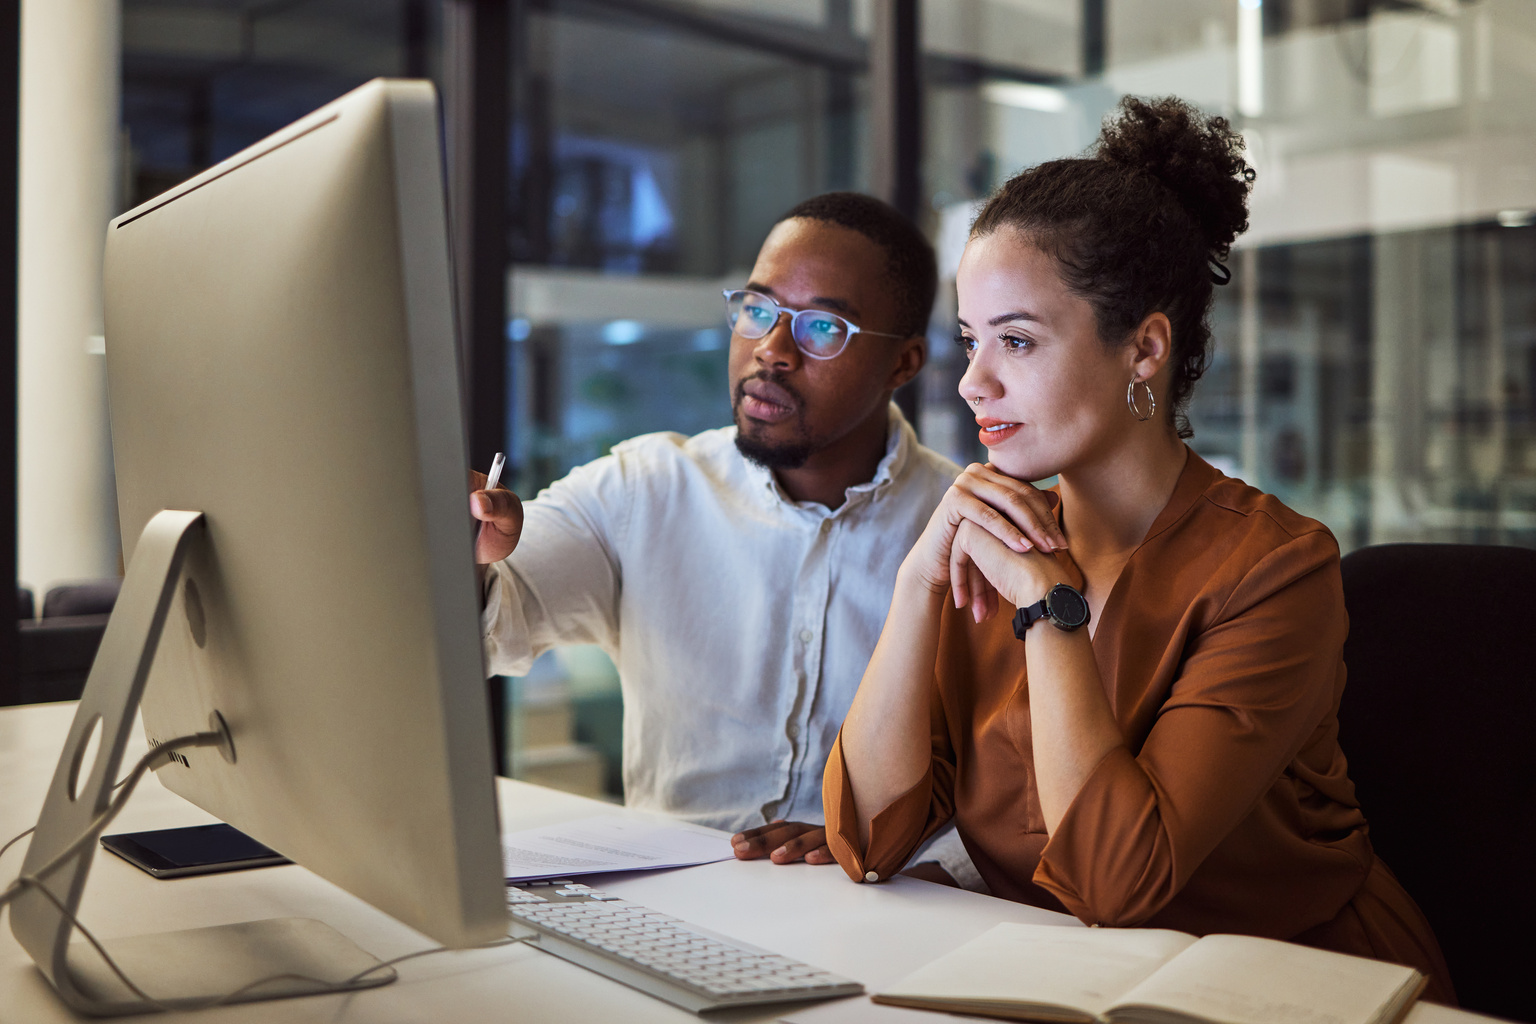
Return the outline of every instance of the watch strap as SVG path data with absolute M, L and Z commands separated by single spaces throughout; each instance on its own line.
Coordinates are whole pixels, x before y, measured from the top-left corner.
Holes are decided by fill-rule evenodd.
M 1049 614 L 1046 600 L 1042 599 L 1028 606 L 1018 608 L 1013 620 L 1013 628 L 1016 638 L 1021 641 L 1025 640 L 1027 632 L 1032 625 Z

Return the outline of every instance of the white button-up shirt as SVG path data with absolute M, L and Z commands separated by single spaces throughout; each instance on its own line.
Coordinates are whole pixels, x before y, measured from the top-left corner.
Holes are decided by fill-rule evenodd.
M 516 552 L 493 566 L 483 620 L 490 671 L 505 675 L 525 675 L 537 655 L 558 644 L 592 643 L 601 646 L 618 666 L 624 702 L 623 769 L 626 803 L 735 832 L 777 818 L 822 824 L 821 781 L 825 760 L 872 654 L 889 608 L 897 570 L 959 468 L 921 444 L 893 404 L 887 450 L 871 481 L 848 489 L 839 509 L 788 499 L 770 472 L 738 454 L 733 426 L 693 436 L 659 432 L 624 442 L 603 458 L 578 468 L 525 504 L 525 523 Z

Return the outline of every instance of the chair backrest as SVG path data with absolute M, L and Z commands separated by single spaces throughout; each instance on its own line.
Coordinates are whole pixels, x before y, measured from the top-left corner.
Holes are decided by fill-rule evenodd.
M 42 618 L 106 614 L 111 612 L 121 587 L 122 579 L 91 580 L 59 585 L 49 589 L 43 601 Z
M 1536 725 L 1536 549 L 1465 545 L 1394 544 L 1362 548 L 1344 557 L 1341 568 L 1350 629 L 1343 653 L 1349 675 L 1340 713 L 1340 738 L 1376 850 L 1424 910 L 1441 942 L 1458 996 L 1468 1009 L 1527 1021 L 1536 1020 L 1536 989 L 1529 980 L 1536 948 Z
M 30 620 L 36 617 L 34 594 L 30 588 L 18 584 L 17 591 L 18 609 L 17 616 L 19 620 Z

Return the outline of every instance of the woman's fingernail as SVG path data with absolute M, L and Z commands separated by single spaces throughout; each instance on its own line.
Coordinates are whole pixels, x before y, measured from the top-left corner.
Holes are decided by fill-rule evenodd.
M 787 856 L 787 847 L 782 846 L 773 852 L 771 856 L 775 858 L 783 856 Z

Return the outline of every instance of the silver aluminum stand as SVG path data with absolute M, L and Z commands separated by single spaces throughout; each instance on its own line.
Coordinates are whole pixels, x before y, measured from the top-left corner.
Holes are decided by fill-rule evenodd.
M 354 982 L 353 977 L 379 965 L 378 960 L 320 921 L 284 918 L 106 940 L 101 944 L 129 979 L 155 1002 L 137 997 L 86 942 L 70 942 L 74 927 L 68 916 L 77 914 L 96 845 L 94 841 L 41 881 L 69 914 L 31 886 L 10 905 L 12 932 L 65 1002 L 75 1011 L 97 1017 L 201 1006 L 251 985 L 227 1001 L 240 1002 L 376 987 L 396 979 L 393 968 L 381 968 Z M 78 839 L 108 805 L 134 719 L 190 544 L 204 542 L 201 512 L 164 510 L 145 526 L 89 677 L 24 862 L 24 877 L 52 860 Z M 233 761 L 235 751 L 216 711 L 212 728 L 225 732 L 224 756 Z M 100 743 L 93 764 L 84 763 L 95 740 Z M 276 974 L 287 976 L 253 985 Z

